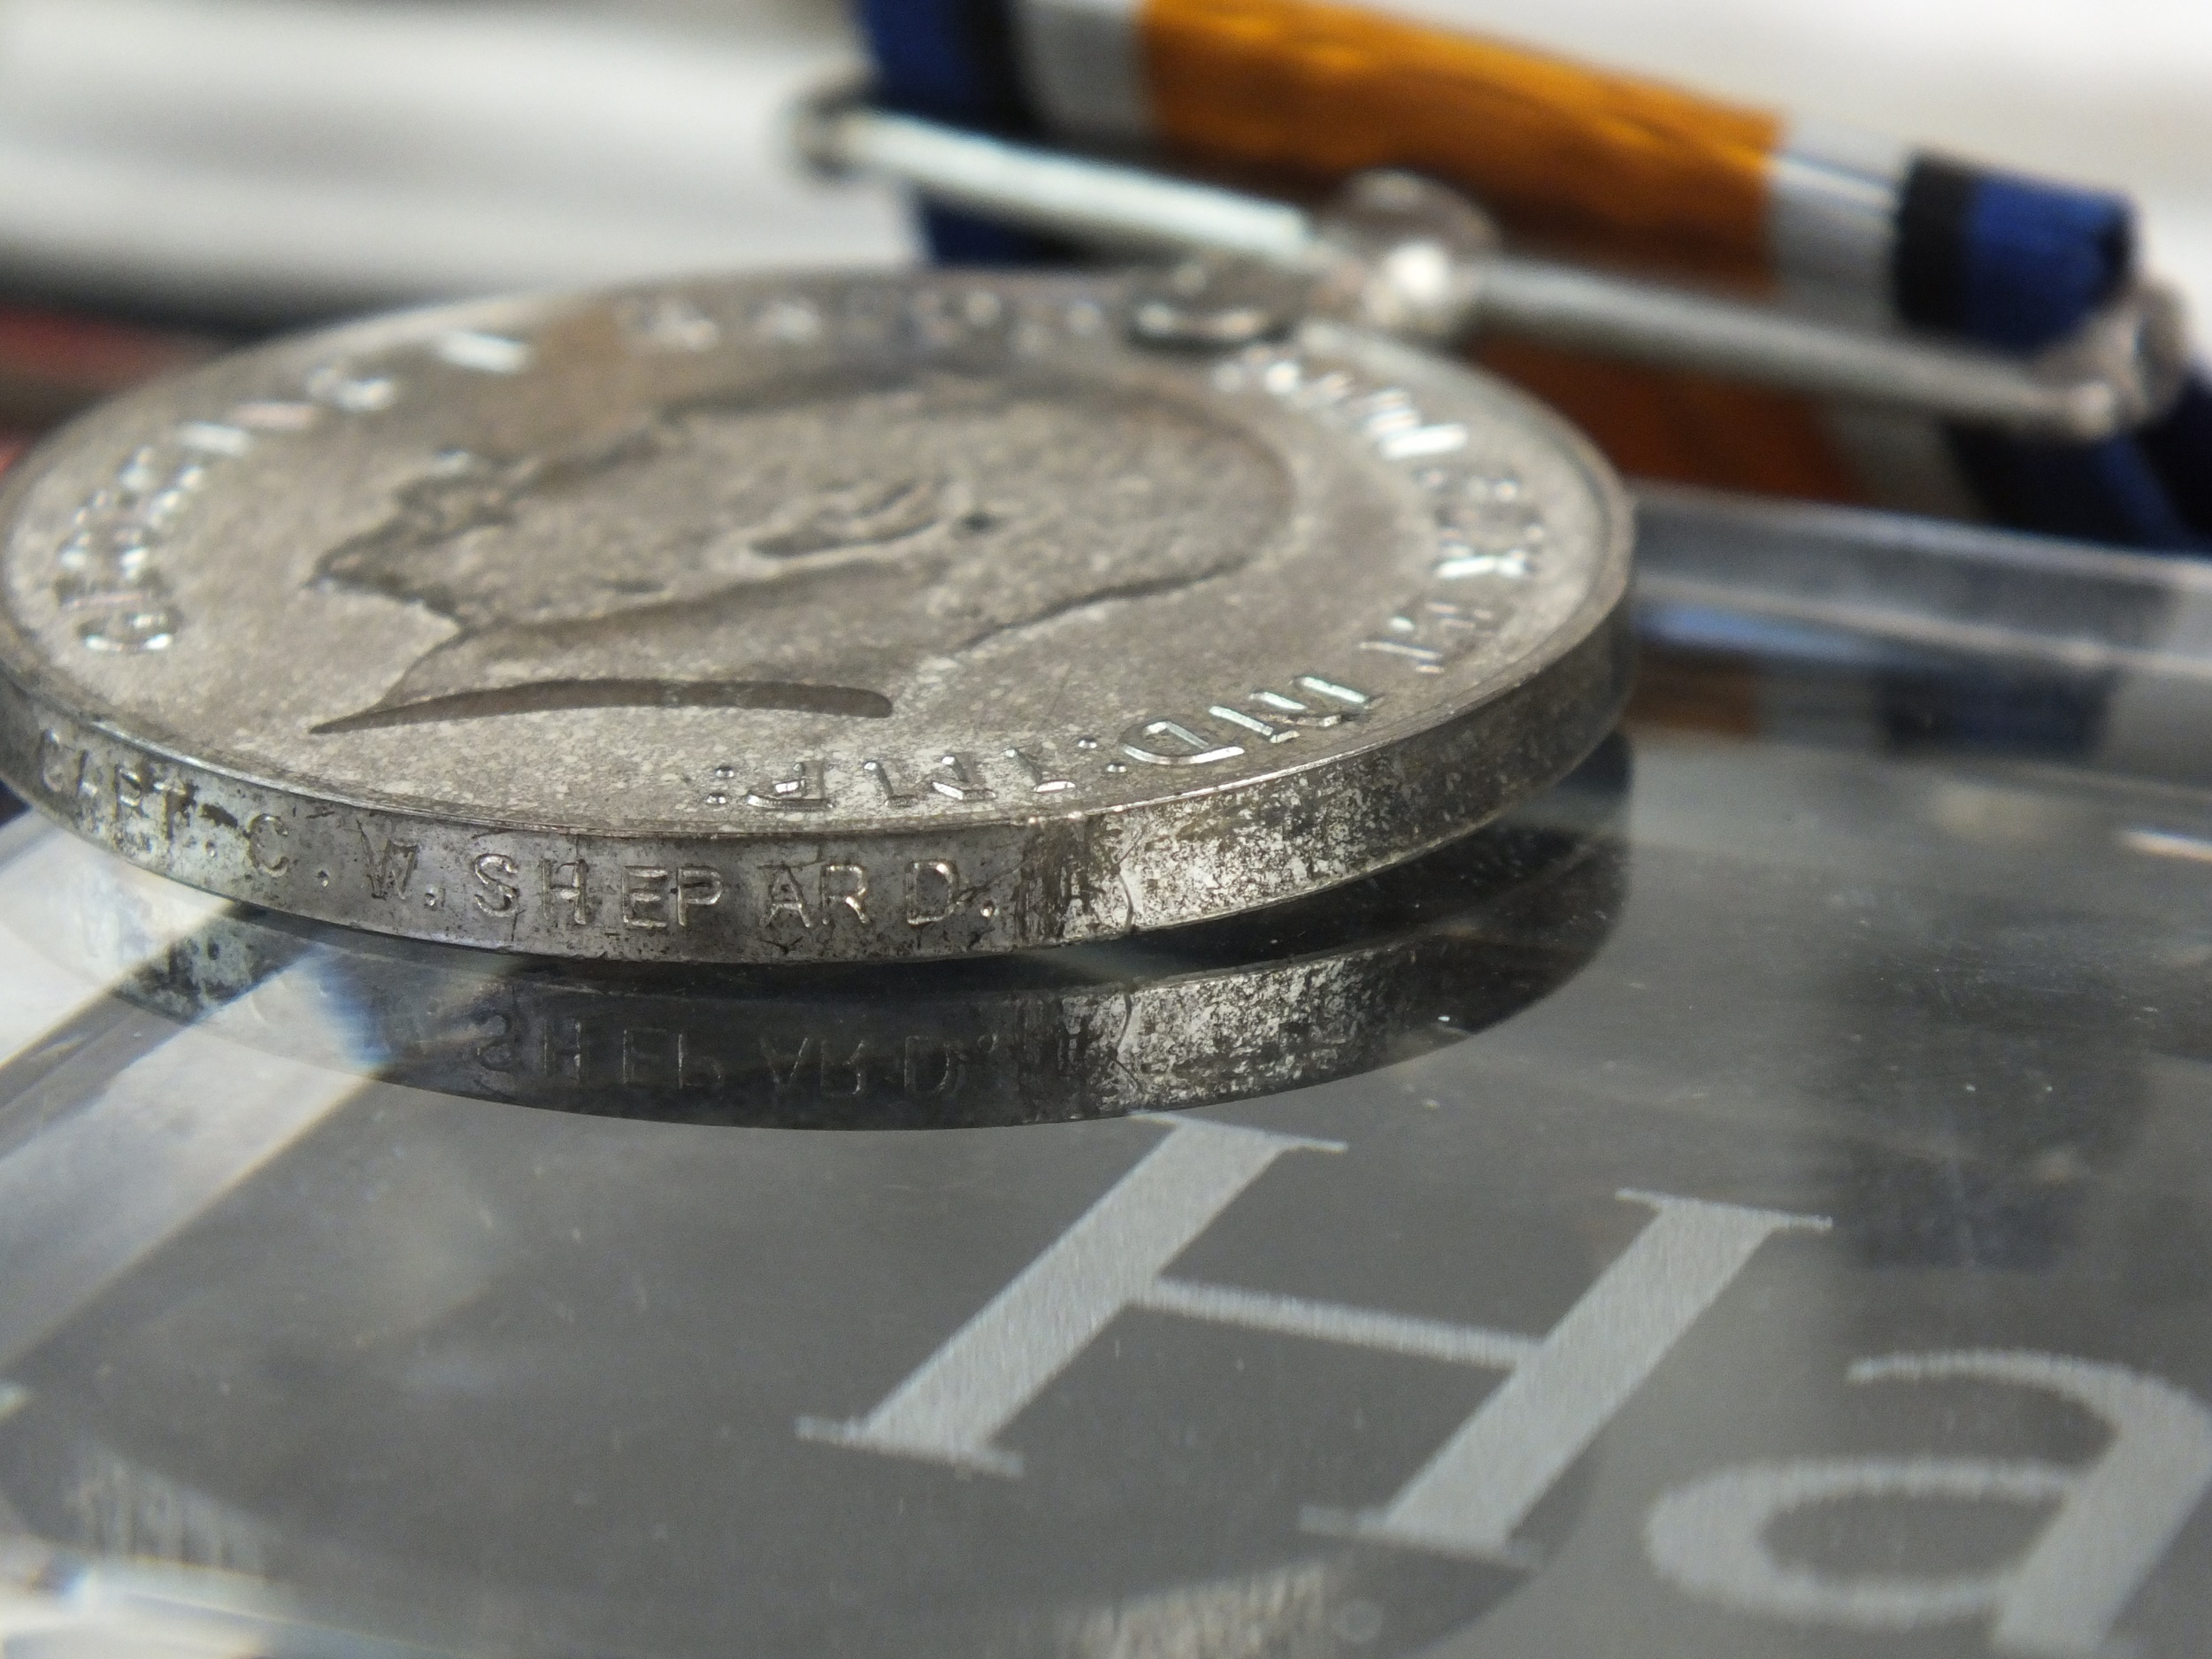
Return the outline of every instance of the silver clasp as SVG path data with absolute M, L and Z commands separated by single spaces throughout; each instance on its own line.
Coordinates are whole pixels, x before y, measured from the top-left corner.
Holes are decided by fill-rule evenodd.
M 1228 346 L 1318 313 L 1439 348 L 1491 332 L 1665 367 L 1696 370 L 1790 392 L 1895 408 L 2050 440 L 2095 442 L 2156 419 L 2178 395 L 2187 372 L 2185 313 L 2171 288 L 2142 280 L 2060 342 L 2032 356 L 2013 356 L 1913 334 L 1847 326 L 1769 306 L 1508 252 L 1489 218 L 1462 195 L 1418 175 L 1385 171 L 1359 176 L 1323 212 L 1123 165 L 1018 144 L 874 108 L 848 88 L 808 100 L 794 122 L 795 148 L 810 165 L 830 175 L 861 173 L 895 180 L 934 200 L 1107 250 L 1143 256 L 1199 256 L 1142 280 L 1131 319 L 1133 332 L 1161 343 Z

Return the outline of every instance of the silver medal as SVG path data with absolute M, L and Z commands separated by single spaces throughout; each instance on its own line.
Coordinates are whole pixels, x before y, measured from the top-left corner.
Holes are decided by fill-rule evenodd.
M 6 489 L 0 772 L 35 804 L 134 863 L 233 898 L 386 933 L 567 956 L 747 962 L 946 956 L 1095 939 L 1234 912 L 1345 881 L 1458 835 L 1568 769 L 1609 728 L 1625 690 L 1629 511 L 1601 460 L 1528 398 L 1429 355 L 1323 322 L 1222 355 L 1133 344 L 1114 280 L 936 274 L 722 281 L 422 312 L 276 344 L 148 389 L 82 419 L 17 470 Z

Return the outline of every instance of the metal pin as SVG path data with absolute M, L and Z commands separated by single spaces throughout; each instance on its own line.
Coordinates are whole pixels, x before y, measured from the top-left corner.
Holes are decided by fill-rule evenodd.
M 1434 182 L 1395 173 L 1356 179 L 1333 210 L 1322 212 L 1125 166 L 1032 148 L 873 108 L 841 89 L 803 105 L 794 127 L 799 154 L 821 172 L 886 176 L 940 202 L 1110 250 L 1138 254 L 1199 253 L 1256 263 L 1304 284 L 1310 310 L 1440 346 L 1488 331 L 1663 366 L 1698 370 L 1791 392 L 1887 406 L 2070 442 L 2100 440 L 2154 419 L 2177 396 L 2186 369 L 2185 328 L 2179 298 L 2165 286 L 2141 282 L 2059 344 L 2031 357 L 2010 356 L 1914 335 L 1842 326 L 1770 307 L 1507 253 L 1479 208 Z

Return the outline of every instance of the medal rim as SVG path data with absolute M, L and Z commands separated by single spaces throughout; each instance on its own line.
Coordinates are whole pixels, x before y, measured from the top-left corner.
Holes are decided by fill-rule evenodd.
M 1564 621 L 1514 664 L 1515 676 L 1480 698 L 1445 708 L 1425 724 L 1297 761 L 1124 801 L 1020 813 L 857 825 L 705 828 L 653 821 L 579 829 L 429 801 L 326 787 L 200 758 L 183 733 L 160 721 L 125 722 L 108 710 L 73 710 L 53 685 L 61 671 L 6 606 L 0 606 L 0 776 L 48 817 L 137 865 L 222 896 L 377 933 L 535 955 L 695 962 L 924 960 L 987 954 L 1118 936 L 1233 914 L 1336 887 L 1442 846 L 1570 771 L 1612 729 L 1629 689 L 1632 502 L 1595 447 L 1553 410 L 1497 376 L 1335 323 L 1308 322 L 1299 337 L 1425 378 L 1464 376 L 1503 416 L 1554 450 L 1586 488 L 1600 526 L 1589 585 Z M 969 943 L 904 939 L 913 949 L 800 956 L 742 938 L 749 949 L 637 949 L 661 937 L 611 938 L 604 926 L 580 930 L 575 948 L 562 949 L 557 933 L 504 939 L 449 926 L 462 902 L 434 914 L 367 915 L 349 883 L 319 887 L 257 880 L 250 857 L 239 875 L 190 868 L 172 845 L 134 847 L 84 821 L 42 778 L 45 748 L 57 737 L 109 766 L 157 766 L 196 792 L 244 797 L 237 825 L 280 811 L 375 821 L 387 839 L 419 832 L 421 843 L 493 836 L 526 841 L 529 858 L 591 847 L 696 848 L 703 858 L 803 845 L 827 858 L 841 843 L 895 850 L 903 844 L 988 843 L 998 862 L 1019 872 L 1039 841 L 1071 834 L 1120 845 L 1113 877 L 1126 895 L 1163 861 L 1190 836 L 1222 833 L 1207 817 L 1280 821 L 1358 800 L 1362 850 L 1321 877 L 1228 880 L 1215 902 L 1160 907 L 1133 902 L 1124 920 L 1085 923 L 1064 913 L 1057 926 L 994 926 Z M 288 336 L 160 380 L 119 403 L 317 339 L 411 342 L 434 328 L 461 328 L 526 303 L 571 306 L 684 292 L 696 279 L 423 307 Z M 749 273 L 705 282 L 761 292 L 830 283 L 912 295 L 970 274 L 1004 290 L 1099 301 L 1114 327 L 1122 281 L 1087 274 L 828 272 Z M 1494 728 L 1515 728 L 1502 748 L 1520 762 L 1453 808 L 1436 802 L 1414 813 L 1378 808 L 1403 805 L 1405 775 L 1471 763 Z M 0 527 L 11 526 L 25 498 L 79 430 L 81 420 L 52 433 L 19 460 L 0 488 Z M 1573 695 L 1547 696 L 1560 680 L 1579 682 Z

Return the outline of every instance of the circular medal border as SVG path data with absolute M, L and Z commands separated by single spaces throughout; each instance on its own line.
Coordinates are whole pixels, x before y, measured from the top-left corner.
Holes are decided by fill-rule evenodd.
M 1565 774 L 1609 732 L 1626 697 L 1633 655 L 1626 592 L 1592 630 L 1511 688 L 1435 726 L 1378 747 L 1131 810 L 818 838 L 795 859 L 793 836 L 622 837 L 471 826 L 274 787 L 165 754 L 50 706 L 12 680 L 0 680 L 0 771 L 33 805 L 137 865 L 225 897 L 374 932 L 532 954 L 644 961 L 751 962 L 926 959 L 1045 947 L 1198 921 L 1318 892 L 1442 845 Z
M 63 707 L 43 689 L 44 673 L 0 671 L 0 773 L 35 807 L 139 866 L 224 897 L 377 933 L 521 953 L 629 961 L 756 963 L 936 959 L 1094 941 L 1216 918 L 1315 893 L 1435 849 L 1564 775 L 1610 731 L 1626 698 L 1633 663 L 1627 572 L 1633 509 L 1588 440 L 1534 398 L 1494 382 L 1489 388 L 1549 438 L 1597 498 L 1603 536 L 1594 588 L 1510 686 L 1425 728 L 1307 762 L 1145 802 L 1073 812 L 850 832 L 573 833 L 322 795 L 188 757 L 176 733 L 152 742 Z M 41 471 L 36 451 L 17 466 L 0 501 L 13 502 Z

